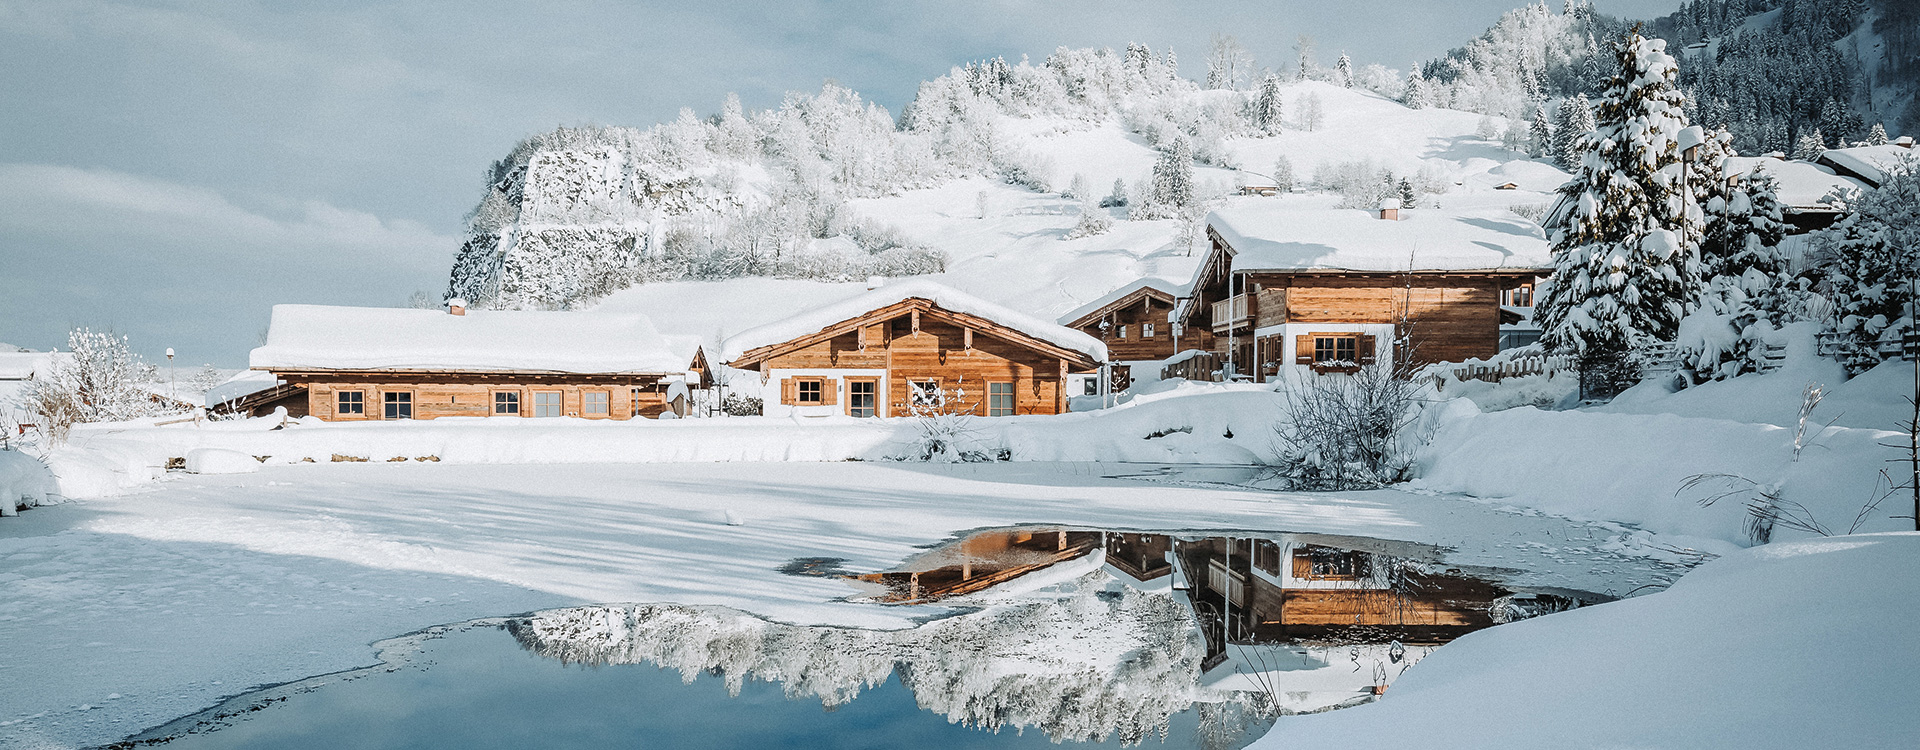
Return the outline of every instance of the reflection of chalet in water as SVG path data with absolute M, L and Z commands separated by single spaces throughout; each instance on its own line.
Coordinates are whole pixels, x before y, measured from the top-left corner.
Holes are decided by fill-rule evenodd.
M 886 589 L 877 599 L 892 603 L 920 603 L 973 593 L 1040 569 L 1100 552 L 1104 571 L 1144 590 L 1184 591 L 1207 635 L 1209 666 L 1224 657 L 1226 643 L 1267 643 L 1283 641 L 1441 643 L 1496 623 L 1490 612 L 1495 602 L 1513 592 L 1455 569 L 1436 568 L 1440 551 L 1427 545 L 1356 538 L 1280 533 L 1267 537 L 1178 537 L 1164 534 L 1040 529 L 982 532 L 927 553 L 892 571 L 859 576 Z

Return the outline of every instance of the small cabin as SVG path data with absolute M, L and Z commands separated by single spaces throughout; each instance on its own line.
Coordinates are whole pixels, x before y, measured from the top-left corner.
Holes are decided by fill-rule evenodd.
M 1551 249 L 1538 225 L 1504 210 L 1458 211 L 1386 208 L 1377 211 L 1249 206 L 1218 210 L 1208 217 L 1209 254 L 1201 264 L 1175 317 L 1185 329 L 1210 331 L 1222 376 L 1269 381 L 1291 369 L 1321 373 L 1351 372 L 1375 362 L 1427 363 L 1489 357 L 1501 349 L 1503 326 L 1530 317 L 1531 286 L 1551 270 Z
M 259 415 L 280 406 L 293 416 L 311 416 L 330 421 L 390 421 L 449 417 L 625 419 L 656 416 L 675 409 L 669 398 L 675 384 L 705 377 L 688 366 L 699 356 L 674 352 L 645 316 L 595 313 L 469 310 L 457 299 L 445 311 L 309 305 L 275 305 L 265 344 L 250 353 L 250 369 L 270 372 L 279 383 L 230 403 L 231 410 Z
M 1094 372 L 1108 355 L 1100 340 L 928 281 L 910 280 L 891 283 L 847 300 L 800 313 L 782 321 L 741 332 L 722 343 L 723 360 L 728 367 L 755 372 L 764 415 L 808 417 L 880 417 L 937 414 L 968 414 L 986 417 L 1062 413 L 1067 410 L 1066 382 L 1070 374 Z
M 1211 348 L 1213 344 L 1211 331 L 1180 328 L 1174 320 L 1173 314 L 1184 291 L 1179 285 L 1159 279 L 1140 280 L 1114 290 L 1059 318 L 1060 323 L 1102 341 L 1106 346 L 1113 363 L 1111 388 L 1115 391 L 1125 390 L 1129 386 L 1131 367 L 1159 363 L 1186 350 Z

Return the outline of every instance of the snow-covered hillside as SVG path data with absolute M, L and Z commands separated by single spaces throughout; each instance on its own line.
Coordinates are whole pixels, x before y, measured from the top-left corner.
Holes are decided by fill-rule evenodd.
M 1276 135 L 1263 135 L 1241 110 L 1252 92 L 1201 90 L 1188 81 L 1136 84 L 1139 88 L 1110 109 L 1030 110 L 984 97 L 982 124 L 965 118 L 885 132 L 840 89 L 790 101 L 787 109 L 736 121 L 724 113 L 717 125 L 686 118 L 648 131 L 604 129 L 592 137 L 570 130 L 529 141 L 522 166 L 496 168 L 508 190 L 490 192 L 450 291 L 495 307 L 551 307 L 648 314 L 664 332 L 696 336 L 706 342 L 864 291 L 867 275 L 922 275 L 988 300 L 1049 319 L 1145 276 L 1185 284 L 1204 253 L 1202 218 L 1208 208 L 1281 202 L 1301 207 L 1330 207 L 1391 178 L 1416 185 L 1422 205 L 1500 209 L 1541 207 L 1567 175 L 1477 134 L 1483 116 L 1446 109 L 1412 109 L 1372 91 L 1313 80 L 1280 84 L 1279 95 L 1293 110 L 1318 109 L 1310 130 L 1304 113 L 1285 115 Z M 824 147 L 799 168 L 788 157 L 727 146 L 728 127 L 803 129 L 831 118 L 808 116 L 822 97 L 841 101 L 840 116 L 862 124 L 871 143 L 895 154 L 878 166 Z M 1197 203 L 1158 213 L 1142 210 L 1169 139 L 1205 139 L 1191 172 Z M 565 144 L 612 140 L 616 134 L 661 163 L 678 163 L 683 171 L 668 179 L 611 146 L 594 152 Z M 1298 191 L 1278 198 L 1237 195 L 1240 185 L 1272 185 L 1277 161 L 1290 161 Z M 1104 212 L 1110 230 L 1069 239 L 1086 211 Z M 965 127 L 995 155 L 979 157 L 949 143 Z M 802 190 L 797 172 L 818 169 L 820 182 Z M 1116 180 L 1129 206 L 1112 205 Z M 487 224 L 487 216 L 518 216 L 505 224 Z M 521 190 L 518 210 L 502 201 Z M 827 127 L 815 139 L 845 135 Z M 1014 75 L 1041 75 L 1019 65 Z

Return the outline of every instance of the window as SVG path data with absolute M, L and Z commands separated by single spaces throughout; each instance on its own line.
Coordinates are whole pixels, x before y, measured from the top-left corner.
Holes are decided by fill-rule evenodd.
M 1357 336 L 1345 336 L 1331 337 L 1321 336 L 1314 339 L 1314 362 L 1357 362 Z
M 495 392 L 493 414 L 498 415 L 508 415 L 517 416 L 520 412 L 520 394 L 516 392 Z
M 1014 384 L 1009 382 L 995 382 L 988 384 L 988 416 L 996 417 L 1013 415 L 1015 407 Z
M 534 401 L 534 417 L 538 418 L 562 416 L 562 393 L 555 391 L 537 391 L 533 393 Z
M 1128 326 L 1123 324 L 1117 327 L 1117 337 L 1123 339 L 1128 338 Z
M 915 380 L 909 381 L 909 390 L 910 404 L 915 407 L 937 407 L 943 404 L 944 400 L 938 381 L 929 379 L 930 380 Z
M 413 419 L 413 394 L 409 392 L 387 392 L 383 394 L 384 419 Z
M 1274 576 L 1280 575 L 1281 561 L 1281 547 L 1274 541 L 1261 539 L 1254 541 L 1252 552 L 1253 565 L 1263 571 Z
M 605 391 L 586 391 L 582 393 L 583 399 L 583 416 L 606 416 L 610 415 L 609 402 L 609 394 Z
M 1305 546 L 1293 550 L 1293 578 L 1317 580 L 1352 580 L 1370 576 L 1370 558 L 1366 553 L 1313 546 Z
M 1155 337 L 1155 325 L 1150 322 L 1141 324 L 1141 338 L 1150 338 Z
M 824 403 L 824 382 L 819 379 L 802 379 L 796 381 L 796 403 L 800 405 L 819 405 Z
M 876 416 L 877 392 L 877 382 L 870 380 L 853 380 L 848 382 L 848 412 L 850 416 L 863 418 Z
M 1530 307 L 1534 306 L 1533 293 L 1533 286 L 1530 282 L 1518 287 L 1502 291 L 1501 305 L 1513 307 Z
M 1088 378 L 1083 381 L 1083 395 L 1092 396 L 1099 395 L 1099 383 L 1098 378 Z
M 364 393 L 360 391 L 339 391 L 337 395 L 337 406 L 336 413 L 340 415 L 364 415 Z

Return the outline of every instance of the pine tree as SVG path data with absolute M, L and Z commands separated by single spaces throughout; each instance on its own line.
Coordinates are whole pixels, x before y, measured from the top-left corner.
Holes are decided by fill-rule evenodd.
M 1178 79 L 1178 61 L 1173 47 L 1170 44 L 1167 49 L 1165 60 L 1165 66 L 1168 72 L 1169 80 Z
M 1184 135 L 1175 138 L 1172 147 L 1162 153 L 1153 171 L 1151 212 L 1158 216 L 1172 216 L 1194 203 L 1192 152 L 1188 139 Z
M 1310 36 L 1303 34 L 1297 38 L 1295 49 L 1298 54 L 1298 68 L 1296 81 L 1308 81 L 1312 76 L 1312 71 L 1315 66 L 1313 59 L 1314 49 L 1314 41 Z
M 1809 257 L 1820 259 L 1817 271 L 1834 304 L 1836 313 L 1829 319 L 1830 330 L 1843 336 L 1843 361 L 1856 373 L 1880 362 L 1876 344 L 1881 341 L 1897 340 L 1916 333 L 1915 284 L 1920 271 L 1920 172 L 1909 162 L 1892 166 L 1880 186 L 1859 195 L 1843 206 L 1850 213 L 1834 226 L 1814 233 Z
M 1582 136 L 1593 129 L 1593 118 L 1591 106 L 1583 93 L 1562 101 L 1557 111 L 1557 122 L 1553 130 L 1552 155 L 1557 165 L 1566 170 L 1571 171 L 1578 167 L 1583 152 L 1578 148 Z
M 1408 78 L 1402 98 L 1402 103 L 1412 109 L 1424 109 L 1431 106 L 1430 95 L 1428 84 L 1423 76 L 1419 64 L 1414 64 Z
M 1122 178 L 1116 178 L 1113 184 L 1112 192 L 1100 203 L 1101 207 L 1125 207 L 1128 203 L 1126 186 Z
M 1270 73 L 1262 80 L 1254 108 L 1254 124 L 1261 134 L 1268 136 L 1278 135 L 1282 131 L 1283 105 L 1278 77 Z
M 1344 51 L 1337 60 L 1335 72 L 1337 83 L 1345 88 L 1353 88 L 1353 72 L 1351 59 Z
M 1417 196 L 1414 188 L 1409 178 L 1403 176 L 1399 180 L 1396 187 L 1396 192 L 1400 202 L 1400 208 L 1405 209 L 1415 208 L 1417 203 Z
M 1294 168 L 1290 158 L 1284 154 L 1278 157 L 1273 168 L 1273 178 L 1278 189 L 1283 193 L 1288 193 L 1294 190 L 1296 183 Z
M 1649 343 L 1674 340 L 1679 323 L 1697 291 L 1699 268 L 1693 257 L 1701 232 L 1700 209 L 1687 187 L 1676 136 L 1688 125 L 1681 110 L 1682 95 L 1674 88 L 1675 65 L 1662 40 L 1643 38 L 1635 29 L 1616 48 L 1617 71 L 1608 82 L 1596 111 L 1597 129 L 1581 138 L 1584 159 L 1546 218 L 1556 268 L 1538 306 L 1545 343 L 1553 349 L 1575 354 L 1582 367 L 1615 388 L 1630 384 L 1637 376 L 1633 361 L 1635 350 Z
M 1818 128 L 1805 129 L 1796 142 L 1792 156 L 1795 160 L 1811 162 L 1818 160 L 1826 149 L 1824 137 Z
M 1870 128 L 1866 143 L 1867 141 L 1868 145 L 1887 145 L 1890 141 L 1885 129 L 1881 123 L 1876 123 Z
M 1554 134 L 1553 129 L 1549 122 L 1545 107 L 1542 105 L 1535 108 L 1530 128 L 1528 147 L 1528 152 L 1531 157 L 1538 158 L 1550 155 L 1554 144 Z

